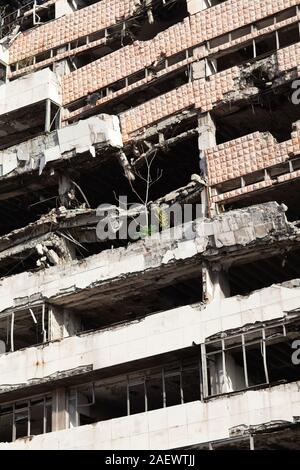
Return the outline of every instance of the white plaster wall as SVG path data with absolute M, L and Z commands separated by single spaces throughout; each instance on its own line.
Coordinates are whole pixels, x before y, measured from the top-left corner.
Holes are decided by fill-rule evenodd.
M 197 344 L 204 342 L 205 338 L 222 331 L 241 327 L 248 323 L 260 322 L 282 317 L 289 311 L 300 307 L 300 288 L 289 288 L 276 285 L 271 287 L 257 291 L 246 297 L 235 297 L 214 301 L 201 311 L 198 307 L 187 306 L 151 315 L 140 321 L 115 328 L 83 335 L 79 337 L 71 337 L 42 346 L 29 348 L 17 352 L 0 355 L 0 386 L 26 383 L 31 379 L 40 379 L 60 371 L 72 369 L 81 366 L 92 364 L 95 370 L 149 357 L 160 354 L 192 346 L 193 341 Z
M 279 420 L 293 422 L 293 418 L 300 415 L 300 395 L 299 391 L 300 381 L 263 390 L 252 391 L 211 400 L 207 403 L 195 402 L 157 410 L 137 415 L 129 416 L 71 429 L 51 433 L 30 438 L 20 439 L 13 443 L 7 444 L 0 444 L 0 450 L 25 449 L 52 449 L 85 449 L 89 450 L 102 449 L 106 450 L 137 449 L 167 449 L 196 444 L 230 437 L 229 432 L 230 428 L 241 425 L 257 425 Z
M 189 14 L 193 15 L 207 8 L 208 8 L 208 1 L 206 0 L 187 0 L 187 6 Z
M 123 145 L 118 116 L 101 114 L 87 119 L 81 120 L 73 124 L 54 131 L 48 134 L 44 134 L 11 147 L 0 151 L 0 165 L 2 165 L 2 176 L 8 177 L 17 175 L 15 169 L 18 169 L 18 175 L 40 169 L 40 174 L 47 164 L 56 160 L 62 159 L 67 152 L 73 152 L 74 158 L 78 155 L 84 152 L 90 151 L 91 156 L 95 154 L 94 146 L 101 144 L 109 145 L 120 149 Z M 56 141 L 59 143 L 55 146 Z
M 0 61 L 6 65 L 8 65 L 9 61 L 9 49 L 3 45 L 1 43 L 0 45 Z
M 0 312 L 14 305 L 14 299 L 32 296 L 39 293 L 49 299 L 55 296 L 63 296 L 66 292 L 71 293 L 108 280 L 135 273 L 142 273 L 147 269 L 160 267 L 178 260 L 191 258 L 199 253 L 203 252 L 207 244 L 207 238 L 201 237 L 194 240 L 180 240 L 171 244 L 169 239 L 164 241 L 163 237 L 158 236 L 152 247 L 153 240 L 157 237 L 150 237 L 144 241 L 139 241 L 133 244 L 128 248 L 119 248 L 112 251 L 108 250 L 80 261 L 74 261 L 62 266 L 58 266 L 34 273 L 26 272 L 0 280 Z
M 69 14 L 73 12 L 75 8 L 72 6 L 75 4 L 75 0 L 72 1 L 72 2 L 68 0 L 56 0 L 55 5 L 55 18 L 59 18 L 67 14 Z
M 123 147 L 122 137 L 120 129 L 119 120 L 117 116 L 113 116 L 101 114 L 101 115 L 92 117 L 84 120 L 80 120 L 79 122 L 62 128 L 57 131 L 59 144 L 61 153 L 67 152 L 76 149 L 78 153 L 85 151 L 87 147 L 97 143 L 106 142 L 115 147 Z
M 213 219 L 208 223 L 204 223 L 203 219 L 198 219 L 192 224 L 188 223 L 173 230 L 166 230 L 140 241 L 134 243 L 127 248 L 120 248 L 113 250 L 107 250 L 83 260 L 71 262 L 65 265 L 52 267 L 35 273 L 26 272 L 0 280 L 0 312 L 15 306 L 15 299 L 25 298 L 38 294 L 50 299 L 62 297 L 84 289 L 94 288 L 105 281 L 113 280 L 131 274 L 141 274 L 151 269 L 160 268 L 170 264 L 176 269 L 175 262 L 191 259 L 201 254 L 208 248 L 210 234 L 214 233 L 214 241 L 216 248 L 245 246 L 259 239 L 269 240 L 270 233 L 274 233 L 278 226 L 281 231 L 283 224 L 287 230 L 288 226 L 283 209 L 275 203 L 271 203 L 241 210 L 229 212 Z M 296 229 L 289 225 L 289 233 Z M 210 231 L 214 226 L 214 232 Z
M 49 99 L 61 106 L 62 102 L 61 86 L 53 72 L 48 68 L 25 76 L 11 82 L 9 82 L 0 86 L 0 115 L 11 112 L 18 109 Z

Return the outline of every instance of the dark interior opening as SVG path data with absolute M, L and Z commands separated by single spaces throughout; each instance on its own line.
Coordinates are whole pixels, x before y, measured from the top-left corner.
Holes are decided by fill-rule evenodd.
M 11 314 L 0 318 L 0 354 L 18 350 L 36 345 L 41 344 L 48 339 L 48 312 L 45 308 L 44 320 L 42 317 L 42 306 L 37 306 L 20 311 L 15 311 L 13 319 Z
M 279 94 L 273 92 L 271 88 L 266 88 L 260 93 L 251 99 L 251 103 L 232 106 L 230 113 L 220 109 L 216 109 L 214 113 L 216 125 L 216 131 L 217 145 L 252 133 L 257 131 L 262 132 L 270 132 L 279 143 L 291 139 L 292 124 L 300 119 L 300 105 L 294 105 L 291 101 L 291 90 L 287 89 L 283 92 Z M 263 71 L 259 70 L 253 76 L 253 80 L 256 81 L 256 87 L 259 82 L 265 82 Z
M 151 162 L 150 174 L 153 181 L 158 180 L 150 188 L 149 201 L 153 201 L 180 187 L 184 186 L 190 182 L 192 173 L 199 173 L 199 154 L 197 137 L 179 143 L 165 150 L 154 150 L 153 155 L 148 157 L 148 162 Z M 99 204 L 105 203 L 116 204 L 121 196 L 127 196 L 129 203 L 141 203 L 139 197 L 133 192 L 121 166 L 116 158 L 111 158 L 102 165 L 86 171 L 81 171 L 80 176 L 75 180 L 79 185 L 88 199 L 91 207 L 97 208 Z M 136 174 L 136 179 L 132 184 L 133 187 L 143 201 L 146 196 L 147 183 Z M 142 164 L 138 171 L 142 177 L 148 179 L 148 171 L 146 165 Z M 140 148 L 140 153 L 147 152 L 147 147 Z
M 300 208 L 299 204 L 300 186 L 299 180 L 292 180 L 285 184 L 281 184 L 275 187 L 258 192 L 255 194 L 251 193 L 237 201 L 224 205 L 226 211 L 233 210 L 253 205 L 274 201 L 280 204 L 285 204 L 287 208 L 286 216 L 291 222 L 300 220 Z
M 146 286 L 142 289 L 136 288 L 136 293 L 119 293 L 120 300 L 114 300 L 107 298 L 102 298 L 102 304 L 99 303 L 96 297 L 92 299 L 86 304 L 77 305 L 77 308 L 70 309 L 70 313 L 76 317 L 78 327 L 81 332 L 104 328 L 116 324 L 141 318 L 154 313 L 200 302 L 202 301 L 202 287 L 201 272 L 195 274 L 187 274 L 181 279 L 179 272 L 176 280 L 172 275 L 166 284 L 161 284 L 159 279 L 150 286 Z
M 291 251 L 287 251 L 281 254 L 264 259 L 262 258 L 250 263 L 234 265 L 228 269 L 228 276 L 230 287 L 231 296 L 240 295 L 246 295 L 256 290 L 268 287 L 273 284 L 278 284 L 295 279 L 300 278 L 300 250 L 295 250 Z
M 187 5 L 185 1 L 179 0 L 169 0 L 165 1 L 161 0 L 157 0 L 156 2 L 152 2 L 152 12 L 154 21 L 151 25 L 147 18 L 147 14 L 144 14 L 139 21 L 140 25 L 140 29 L 136 34 L 136 40 L 143 41 L 147 41 L 153 39 L 156 35 L 181 21 L 188 16 Z

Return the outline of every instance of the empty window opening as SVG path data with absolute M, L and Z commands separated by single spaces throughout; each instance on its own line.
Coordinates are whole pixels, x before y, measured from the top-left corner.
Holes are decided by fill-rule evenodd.
M 250 43 L 246 44 L 232 52 L 228 52 L 224 51 L 216 56 L 212 56 L 209 60 L 214 60 L 216 65 L 216 72 L 220 72 L 235 66 L 267 56 L 273 53 L 277 50 L 297 43 L 300 39 L 299 28 L 298 24 L 283 28 L 282 28 L 262 38 L 255 38 Z M 210 47 L 216 47 L 228 41 L 224 40 L 229 36 L 227 35 L 216 38 L 214 41 L 210 41 Z
M 111 298 L 102 296 L 98 298 L 95 295 L 92 302 L 87 299 L 86 304 L 81 302 L 79 305 L 75 305 L 69 311 L 77 320 L 78 329 L 77 333 L 87 331 L 110 327 L 115 324 L 124 323 L 135 320 L 160 311 L 168 310 L 182 306 L 195 304 L 201 302 L 203 293 L 202 291 L 201 272 L 190 274 L 182 274 L 179 269 L 176 275 L 176 281 L 170 272 L 170 281 L 157 279 L 152 283 L 145 283 L 138 294 L 131 292 L 137 289 L 137 285 L 129 287 L 123 293 L 119 290 L 119 301 L 112 302 Z
M 208 48 L 212 49 L 248 35 L 256 29 L 260 31 L 265 28 L 275 25 L 290 18 L 297 16 L 297 7 L 292 7 L 286 10 L 285 10 L 263 19 L 251 25 L 244 26 L 231 31 L 230 32 L 212 39 L 208 41 Z M 284 47 L 282 44 L 280 47 Z
M 213 113 L 216 126 L 216 139 L 218 145 L 225 142 L 236 139 L 255 132 L 270 132 L 278 142 L 282 142 L 291 139 L 291 133 L 293 129 L 293 124 L 300 119 L 300 106 L 296 106 L 292 103 L 290 98 L 291 94 L 289 87 L 279 93 L 274 94 L 269 81 L 271 76 L 267 74 L 263 68 L 259 67 L 256 70 L 251 72 L 251 83 L 262 90 L 251 100 L 251 104 L 241 103 L 230 109 L 223 110 L 216 108 Z
M 219 72 L 232 67 L 270 54 L 278 49 L 298 42 L 300 38 L 298 25 L 294 25 L 290 27 L 281 29 L 261 39 L 254 39 L 250 44 L 246 45 L 235 51 L 228 53 L 224 53 L 215 57 L 209 58 L 209 62 L 213 62 L 213 70 Z M 141 90 L 137 93 L 130 92 L 126 98 L 122 97 L 118 97 L 109 103 L 109 110 L 106 104 L 100 107 L 102 112 L 112 112 L 117 114 L 131 108 L 139 105 L 152 98 L 160 95 L 180 86 L 185 83 L 190 79 L 190 74 L 189 67 L 186 67 L 185 71 L 177 71 L 167 77 L 161 79 L 156 82 L 154 95 L 151 97 L 151 87 Z M 116 91 L 127 87 L 130 83 L 134 83 L 138 84 L 139 78 L 133 76 L 121 80 L 116 83 L 109 86 L 94 93 L 98 100 L 105 98 Z M 160 65 L 155 65 L 155 73 L 171 64 L 173 58 L 165 58 L 161 57 Z M 81 99 L 68 106 L 69 111 L 76 111 L 85 105 L 85 99 Z M 150 66 L 147 70 L 148 74 L 153 72 Z M 223 36 L 214 40 L 222 42 Z M 256 85 L 260 88 L 261 83 L 258 81 Z M 263 81 L 263 88 L 265 88 L 265 81 Z M 85 60 L 89 61 L 88 55 Z M 83 60 L 82 64 L 87 63 Z
M 17 402 L 10 404 L 0 404 L 0 442 L 12 442 L 17 439 L 51 432 L 52 428 L 52 396 L 45 396 Z
M 190 68 L 187 66 L 182 67 L 162 78 L 155 80 L 155 86 L 142 84 L 139 90 L 136 89 L 146 77 L 150 75 L 154 77 L 158 71 L 163 69 L 168 66 L 166 60 L 164 58 L 156 65 L 137 72 L 125 78 L 113 83 L 106 87 L 96 91 L 87 97 L 76 101 L 68 106 L 68 111 L 73 112 L 79 110 L 88 104 L 97 105 L 92 111 L 89 110 L 85 112 L 85 115 L 95 114 L 96 110 L 99 112 L 111 114 L 118 114 L 171 91 L 189 82 L 191 77 Z M 98 101 L 109 97 L 109 103 L 97 104 Z M 116 92 L 123 89 L 125 93 L 120 96 L 113 96 Z M 127 92 L 127 88 L 133 84 L 137 85 L 134 89 Z M 177 56 L 175 60 L 179 60 L 182 56 Z
M 137 414 L 193 401 L 200 400 L 200 386 L 199 357 L 183 358 L 179 363 L 167 364 L 163 367 L 145 370 L 140 372 L 101 381 L 70 389 L 69 392 L 68 407 L 70 419 L 70 427 L 79 426 L 129 415 Z M 193 378 L 189 383 L 185 382 L 187 377 Z
M 1 219 L 0 236 L 10 232 L 16 229 L 21 228 L 37 220 L 43 215 L 48 213 L 53 209 L 57 207 L 59 199 L 58 193 L 57 180 L 56 176 L 49 176 L 48 180 L 48 184 L 53 185 L 48 187 L 31 189 L 30 183 L 28 186 L 28 190 L 25 194 L 23 190 L 20 190 L 20 195 L 0 201 L 0 213 Z M 13 265 L 16 266 L 19 262 L 14 262 Z M 10 266 L 8 266 L 8 270 L 10 270 Z
M 0 37 L 2 38 L 12 33 L 18 26 L 21 32 L 27 31 L 35 26 L 48 22 L 55 19 L 55 5 L 50 5 L 45 8 L 41 4 L 46 2 L 45 1 L 33 2 L 35 1 L 19 2 L 13 1 L 8 5 L 5 6 L 5 11 L 6 15 L 1 18 Z
M 299 200 L 298 196 L 300 191 L 300 181 L 297 179 L 279 185 L 274 188 L 269 188 L 265 190 L 256 192 L 252 192 L 236 201 L 234 201 L 229 204 L 225 204 L 224 209 L 227 211 L 242 208 L 250 205 L 262 204 L 260 203 L 275 201 L 280 204 L 285 204 L 287 208 L 286 216 L 290 222 L 300 221 L 300 213 Z M 293 160 L 283 165 L 278 165 L 278 167 L 270 168 L 267 169 L 267 173 L 269 177 L 274 178 L 278 175 L 283 174 L 287 174 L 291 171 L 295 171 L 300 168 L 300 158 Z M 253 182 L 264 181 L 265 174 L 260 176 L 259 180 L 256 176 Z M 245 180 L 246 184 L 251 184 L 251 178 L 246 176 Z M 290 163 L 292 163 L 292 168 L 290 167 Z
M 0 115 L 1 137 L 0 149 L 8 148 L 14 145 L 32 138 L 45 132 L 50 132 L 58 127 L 60 122 L 60 107 L 59 107 L 49 99 L 50 100 L 45 100 L 17 109 L 17 108 L 7 114 Z M 0 165 L 0 176 L 2 170 Z
M 230 53 L 227 53 L 215 59 L 216 68 L 216 72 L 220 72 L 224 70 L 228 69 L 241 64 L 254 58 L 253 45 L 247 45 L 249 46 L 244 46 L 238 50 Z
M 228 276 L 231 296 L 240 295 L 246 295 L 256 290 L 271 286 L 273 284 L 278 284 L 295 279 L 300 278 L 300 250 L 295 250 L 293 251 L 286 251 L 285 253 L 267 258 L 261 258 L 250 263 L 234 265 L 228 269 Z
M 226 337 L 222 339 L 209 341 L 201 347 L 205 363 L 204 374 L 204 396 L 208 397 L 243 390 L 251 387 L 268 385 L 280 382 L 290 382 L 298 380 L 300 375 L 298 366 L 294 365 L 291 359 L 293 351 L 292 344 L 295 338 L 299 338 L 299 321 L 287 323 L 282 322 L 250 331 L 239 335 Z
M 146 11 L 138 20 L 139 26 L 139 30 L 135 34 L 136 40 L 143 41 L 147 41 L 152 39 L 158 34 L 172 26 L 182 21 L 186 17 L 188 16 L 187 3 L 181 0 L 158 0 L 149 5 L 152 7 L 148 9 L 148 15 Z
M 44 304 L 42 305 L 34 306 L 23 309 L 17 309 L 13 312 L 6 314 L 0 316 L 0 355 L 6 353 L 16 351 L 25 348 L 44 343 L 48 340 L 48 307 Z
M 146 155 L 149 165 L 151 161 L 150 172 L 142 157 L 140 167 L 133 171 L 135 175 L 135 180 L 130 184 L 124 174 L 124 171 L 117 158 L 111 158 L 106 161 L 100 166 L 96 161 L 92 162 L 92 166 L 88 169 L 82 169 L 79 178 L 75 178 L 75 182 L 80 186 L 91 207 L 96 208 L 101 204 L 107 204 L 118 205 L 118 201 L 125 196 L 128 204 L 145 204 L 163 197 L 168 193 L 185 186 L 191 182 L 191 175 L 200 173 L 198 141 L 196 136 L 169 146 L 166 145 L 165 149 L 155 148 L 151 154 L 146 154 L 150 147 L 145 144 L 139 145 L 138 151 L 141 157 Z M 81 204 L 85 201 L 83 197 L 78 190 L 75 194 Z M 193 203 L 199 202 L 200 196 L 198 193 Z M 165 139 L 172 137 L 172 128 L 170 136 L 166 134 Z M 178 168 L 176 172 L 173 171 L 174 167 Z M 147 195 L 147 189 L 149 189 L 148 198 Z

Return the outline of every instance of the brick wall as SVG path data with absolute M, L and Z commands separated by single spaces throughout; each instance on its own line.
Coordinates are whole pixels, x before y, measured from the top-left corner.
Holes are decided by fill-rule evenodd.
M 291 142 L 287 141 L 280 145 L 273 136 L 268 132 L 264 133 L 256 132 L 238 139 L 227 142 L 205 152 L 208 166 L 209 184 L 213 186 L 266 168 L 281 163 L 288 158 L 287 148 Z
M 110 54 L 83 67 L 69 75 L 64 77 L 64 102 L 69 103 L 138 71 L 144 69 L 152 64 L 163 54 L 170 56 L 210 39 L 275 13 L 279 10 L 298 4 L 299 0 L 272 1 L 260 0 L 245 0 L 241 2 L 237 0 L 228 0 L 228 1 L 194 15 L 159 34 L 152 41 L 138 42 Z
M 135 10 L 138 0 L 104 0 L 77 11 L 71 14 L 66 15 L 61 18 L 19 35 L 9 48 L 10 64 L 21 60 L 27 57 L 31 57 L 40 53 L 72 41 L 115 24 L 120 18 L 126 18 L 132 14 Z
M 275 140 L 270 133 L 261 133 L 257 132 L 229 142 L 220 145 L 205 152 L 207 159 L 209 184 L 210 188 L 210 199 L 211 203 L 217 203 L 224 202 L 235 199 L 250 193 L 271 187 L 275 184 L 279 184 L 300 177 L 300 170 L 288 171 L 274 178 L 270 178 L 235 189 L 228 191 L 222 192 L 222 186 L 218 186 L 220 194 L 214 194 L 213 188 L 217 185 L 248 175 L 250 175 L 257 171 L 271 168 L 283 163 L 300 154 L 300 120 L 294 124 L 290 140 L 280 143 Z
M 236 94 L 238 90 L 238 81 L 240 77 L 240 67 L 234 67 L 211 76 L 209 80 L 204 79 L 198 80 L 182 86 L 170 92 L 146 102 L 121 114 L 120 116 L 123 135 L 125 141 L 135 136 L 138 131 L 143 127 L 149 126 L 175 113 L 192 106 L 202 112 L 208 112 L 229 93 Z M 295 68 L 300 76 L 300 60 L 300 43 L 293 45 L 278 51 L 277 56 L 278 70 L 282 72 L 288 71 Z

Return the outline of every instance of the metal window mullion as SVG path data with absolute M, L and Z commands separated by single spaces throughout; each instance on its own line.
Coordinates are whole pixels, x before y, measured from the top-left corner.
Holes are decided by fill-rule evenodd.
M 130 397 L 129 382 L 128 376 L 126 377 L 127 381 L 127 416 L 130 416 Z
M 165 408 L 167 404 L 166 398 L 166 394 L 165 377 L 165 372 L 163 367 L 162 370 L 162 379 L 163 395 L 163 407 Z
M 203 391 L 203 382 L 202 378 L 203 374 L 202 375 L 201 358 L 201 348 L 200 350 L 200 354 L 198 360 L 199 377 L 199 381 L 200 401 L 203 401 L 204 396 Z
M 245 341 L 245 337 L 243 333 L 242 336 L 242 341 L 243 359 L 244 369 L 245 385 L 247 389 L 249 386 L 248 374 L 247 361 L 246 350 Z
M 27 403 L 27 436 L 30 436 L 31 434 L 31 400 L 28 400 Z
M 14 320 L 15 316 L 14 312 L 12 312 L 11 317 L 11 327 L 10 336 L 11 348 L 11 352 L 14 352 Z
M 181 404 L 184 404 L 184 398 L 183 387 L 182 372 L 183 370 L 182 365 L 182 361 L 180 364 L 180 400 Z
M 146 382 L 146 378 L 144 375 L 144 396 L 145 408 L 145 412 L 149 411 L 148 410 L 148 396 Z
M 282 325 L 283 329 L 283 336 L 286 337 L 287 337 L 287 332 L 286 325 L 284 324 Z
M 223 339 L 221 340 L 222 346 L 222 361 L 223 373 L 223 377 L 224 387 L 226 383 L 226 375 L 227 377 L 226 370 L 226 361 L 225 344 L 225 340 Z M 226 390 L 227 392 L 227 388 L 226 386 Z
M 208 383 L 207 364 L 206 347 L 205 343 L 202 343 L 201 346 L 201 353 L 202 373 L 202 378 L 203 382 L 202 384 L 203 396 L 204 398 L 208 397 Z
M 256 42 L 255 37 L 252 42 L 253 44 L 253 58 L 256 58 L 257 56 Z
M 46 401 L 46 397 L 44 397 L 43 400 L 43 434 L 45 434 L 47 429 L 47 412 Z
M 75 408 L 76 412 L 75 417 L 75 422 L 77 428 L 79 425 L 79 420 L 78 403 L 78 389 L 76 386 L 75 393 Z
M 269 385 L 269 377 L 267 364 L 266 347 L 266 336 L 265 329 L 263 329 L 262 332 L 262 351 L 264 367 L 266 381 Z
M 47 334 L 45 328 L 45 304 L 43 304 L 42 309 L 42 330 L 43 338 L 43 342 L 46 342 L 47 340 Z
M 255 450 L 254 436 L 252 434 L 251 436 L 250 434 L 249 439 L 250 442 L 249 443 L 251 452 L 253 450 Z
M 13 443 L 16 439 L 16 430 L 15 415 L 15 402 L 13 405 L 13 422 L 12 437 L 12 438 Z

